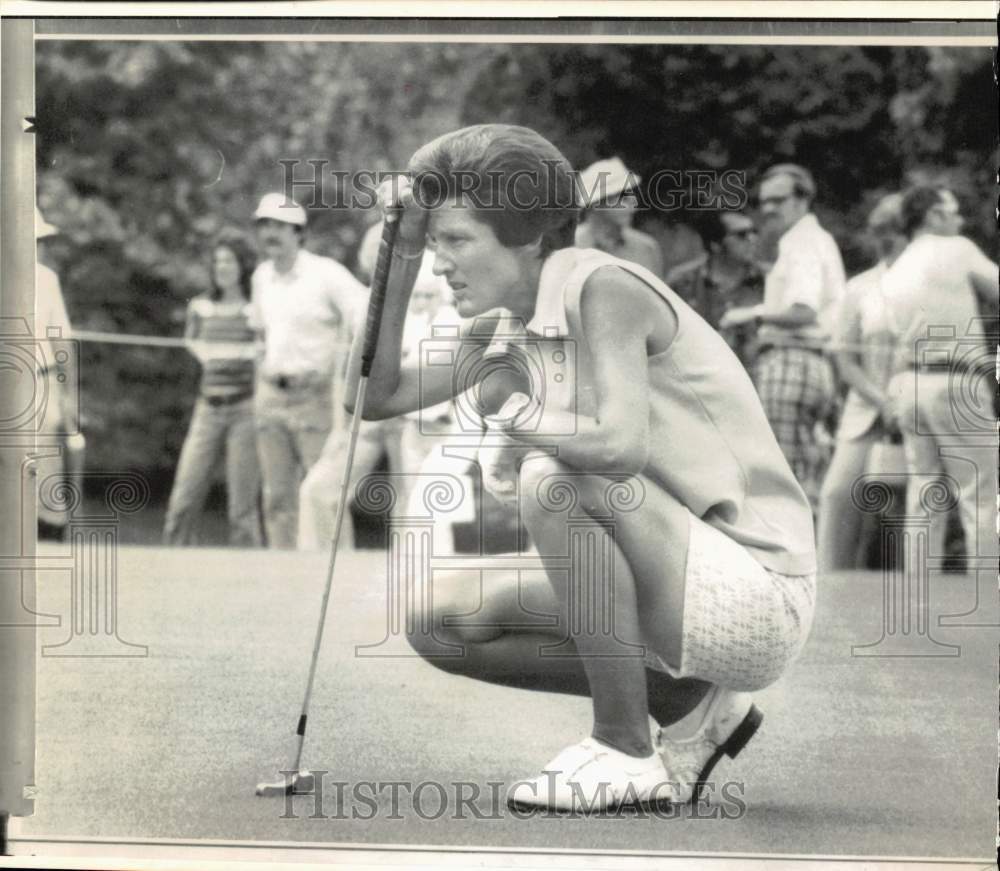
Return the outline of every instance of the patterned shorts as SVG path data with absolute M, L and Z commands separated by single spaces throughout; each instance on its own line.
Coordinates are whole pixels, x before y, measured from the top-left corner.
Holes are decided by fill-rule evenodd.
M 680 677 L 695 677 L 737 691 L 759 691 L 777 680 L 802 650 L 811 628 L 815 604 L 815 574 L 797 576 L 777 573 L 761 566 L 740 544 L 691 514 L 683 623 L 682 660 L 679 668 L 673 668 L 647 647 L 646 666 Z

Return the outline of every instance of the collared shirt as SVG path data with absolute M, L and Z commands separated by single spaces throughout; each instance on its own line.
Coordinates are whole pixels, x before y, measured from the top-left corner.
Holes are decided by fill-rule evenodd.
M 620 239 L 615 242 L 602 238 L 586 222 L 577 226 L 575 244 L 576 248 L 590 248 L 602 251 L 616 257 L 636 263 L 648 269 L 658 277 L 662 278 L 664 270 L 662 251 L 655 239 L 647 234 L 629 227 L 624 228 Z
M 723 286 L 713 274 L 711 259 L 707 254 L 674 267 L 668 274 L 665 282 L 718 332 L 721 317 L 732 308 L 756 305 L 762 301 L 764 290 L 764 270 L 752 263 L 735 282 Z M 756 328 L 755 324 L 745 324 L 722 332 L 723 336 L 746 367 L 750 364 L 754 355 Z
M 72 337 L 70 324 L 57 274 L 52 269 L 37 263 L 35 290 L 35 336 L 50 339 L 43 345 L 39 345 L 40 353 L 37 362 L 37 374 L 46 379 L 49 399 L 45 406 L 44 422 L 40 424 L 40 432 L 50 433 L 60 431 L 63 425 L 63 403 L 68 398 L 67 389 L 59 380 L 60 367 L 56 359 L 57 341 L 67 341 Z
M 883 261 L 873 267 L 849 280 L 837 320 L 834 335 L 835 346 L 853 345 L 856 349 L 843 348 L 843 352 L 857 356 L 861 367 L 870 380 L 880 389 L 885 390 L 891 377 L 894 339 L 889 323 L 883 284 L 887 269 Z M 867 433 L 880 417 L 880 409 L 853 388 L 848 392 L 838 429 L 838 438 L 848 440 L 859 438 Z
M 71 328 L 57 274 L 51 269 L 41 264 L 36 264 L 35 310 L 36 336 L 46 336 L 49 328 L 58 328 L 60 332 L 59 339 L 71 339 Z
M 965 237 L 924 234 L 913 240 L 889 269 L 884 279 L 890 322 L 897 337 L 894 370 L 901 371 L 913 365 L 951 364 L 972 361 L 969 356 L 981 355 L 984 338 L 984 325 L 980 316 L 972 275 L 979 274 L 986 281 L 997 281 L 997 267 L 975 244 Z
M 355 324 L 361 317 L 367 297 L 367 290 L 343 265 L 300 248 L 292 268 L 287 273 L 278 273 L 270 260 L 262 262 L 253 273 L 250 318 L 251 327 L 264 331 L 265 345 L 263 371 L 268 375 L 311 376 L 331 377 L 339 344 L 346 343 Z
M 832 323 L 845 290 L 845 273 L 839 249 L 831 234 L 821 227 L 814 214 L 810 213 L 805 215 L 783 234 L 778 243 L 778 257 L 765 282 L 764 305 L 770 311 L 783 311 L 798 303 L 810 307 L 816 314 L 816 323 L 798 327 L 783 327 L 767 323 L 763 324 L 758 333 L 761 344 L 770 342 L 783 345 L 805 344 L 814 345 L 821 344 L 832 334 Z

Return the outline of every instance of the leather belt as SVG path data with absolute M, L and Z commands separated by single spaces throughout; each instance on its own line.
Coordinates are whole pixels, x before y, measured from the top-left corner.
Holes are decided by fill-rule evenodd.
M 231 405 L 250 398 L 253 394 L 250 392 L 242 392 L 237 394 L 227 395 L 207 395 L 202 397 L 207 404 L 212 407 L 221 407 Z
M 932 374 L 944 374 L 970 372 L 975 373 L 984 372 L 988 369 L 992 370 L 994 364 L 993 360 L 988 358 L 984 357 L 978 360 L 961 358 L 952 362 L 930 363 L 911 362 L 911 368 L 915 373 Z
M 319 386 L 327 380 L 315 373 L 295 374 L 278 374 L 267 374 L 263 376 L 265 381 L 271 385 L 281 390 L 291 390 Z
M 812 345 L 804 345 L 788 343 L 765 341 L 760 344 L 756 352 L 758 356 L 770 351 L 783 350 L 799 350 L 809 352 L 823 357 L 827 357 L 827 352 L 823 348 Z

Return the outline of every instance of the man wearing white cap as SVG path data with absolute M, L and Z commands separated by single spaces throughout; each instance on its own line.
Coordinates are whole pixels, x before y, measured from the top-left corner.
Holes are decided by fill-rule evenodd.
M 421 475 L 424 482 L 432 475 L 464 474 L 470 462 L 446 457 L 438 450 L 433 462 L 425 462 L 431 453 L 441 446 L 451 430 L 451 402 L 379 421 L 361 421 L 349 487 L 353 491 L 361 480 L 375 470 L 383 455 L 387 456 L 392 485 L 396 491 L 395 510 L 405 514 L 414 489 L 421 490 L 427 485 L 416 486 L 414 476 Z M 324 547 L 332 536 L 337 502 L 347 448 L 347 429 L 340 425 L 329 437 L 319 460 L 310 471 L 300 488 L 298 545 L 300 550 L 314 550 Z M 419 357 L 421 340 L 430 337 L 432 325 L 457 324 L 460 319 L 453 306 L 445 302 L 449 289 L 443 278 L 433 273 L 434 254 L 427 250 L 411 295 L 411 303 L 404 327 L 403 356 Z M 369 280 L 374 271 L 382 234 L 380 222 L 370 227 L 360 244 L 357 259 L 357 273 L 362 280 Z M 452 539 L 451 518 L 436 520 L 436 552 L 442 553 Z
M 56 506 L 60 500 L 44 495 L 54 493 L 54 484 L 68 471 L 81 471 L 84 440 L 79 431 L 78 408 L 72 355 L 57 354 L 55 345 L 50 341 L 42 346 L 37 376 L 44 380 L 47 399 L 39 429 L 38 458 L 36 462 L 36 479 L 41 489 L 37 512 L 39 539 L 64 540 L 67 519 L 65 511 Z M 71 339 L 71 328 L 57 274 L 41 262 L 47 255 L 45 241 L 59 234 L 59 230 L 47 222 L 35 207 L 36 240 L 39 244 L 39 261 L 36 265 L 35 310 L 35 335 L 64 341 Z
M 663 255 L 659 245 L 650 235 L 634 229 L 631 225 L 638 203 L 633 190 L 641 180 L 639 176 L 630 172 L 618 157 L 598 161 L 585 169 L 579 176 L 584 205 L 581 222 L 577 228 L 575 244 L 579 248 L 594 248 L 625 260 L 640 264 L 662 279 L 664 269 Z
M 306 251 L 302 244 L 307 220 L 305 210 L 281 193 L 269 193 L 262 198 L 254 214 L 258 244 L 262 260 L 252 277 L 251 325 L 264 336 L 264 352 L 259 364 L 255 406 L 259 455 L 263 484 L 264 517 L 269 545 L 280 548 L 295 548 L 297 534 L 298 490 L 304 476 L 319 457 L 333 422 L 333 380 L 339 345 L 348 342 L 353 324 L 363 310 L 367 290 L 338 262 Z

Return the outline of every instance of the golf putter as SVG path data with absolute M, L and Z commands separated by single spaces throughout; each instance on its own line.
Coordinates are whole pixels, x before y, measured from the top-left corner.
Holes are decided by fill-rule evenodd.
M 265 797 L 312 793 L 315 787 L 315 776 L 308 770 L 301 767 L 309 707 L 323 634 L 342 527 L 348 499 L 348 490 L 365 399 L 367 384 L 375 356 L 383 311 L 391 257 L 402 211 L 394 207 L 386 216 L 370 293 L 362 357 L 362 363 L 352 418 L 347 456 L 336 514 L 334 532 L 303 704 L 295 732 L 294 763 L 281 780 L 258 783 L 255 795 Z

